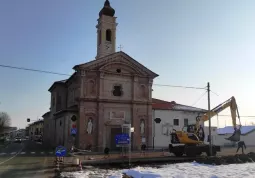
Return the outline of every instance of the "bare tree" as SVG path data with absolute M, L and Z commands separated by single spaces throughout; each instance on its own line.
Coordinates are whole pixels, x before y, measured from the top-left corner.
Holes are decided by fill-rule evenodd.
M 11 123 L 11 119 L 9 115 L 5 112 L 0 112 L 0 132 L 3 132 L 5 127 L 9 127 Z

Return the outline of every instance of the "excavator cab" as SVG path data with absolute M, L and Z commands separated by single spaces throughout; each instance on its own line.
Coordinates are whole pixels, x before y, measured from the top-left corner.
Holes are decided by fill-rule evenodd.
M 185 131 L 176 131 L 174 128 L 171 134 L 171 143 L 174 144 L 180 144 L 178 143 L 184 144 L 182 143 L 187 144 L 197 144 L 201 143 L 201 142 L 198 137 L 195 133 L 189 133 Z
M 204 131 L 202 127 L 201 126 L 198 130 L 196 127 L 196 124 L 189 124 L 191 125 L 184 126 L 182 129 L 182 131 L 176 131 L 173 133 L 172 134 L 172 138 L 173 140 L 177 140 L 181 142 L 181 143 L 192 144 L 198 144 L 204 141 Z M 179 139 L 176 139 L 177 138 Z
M 197 124 L 189 124 L 191 125 L 184 126 L 182 130 L 183 132 L 187 132 L 190 136 L 190 139 L 197 140 L 197 137 L 199 141 L 204 141 L 205 136 L 203 127 L 201 125 L 197 130 L 196 125 Z M 193 134 L 196 136 L 191 136 Z

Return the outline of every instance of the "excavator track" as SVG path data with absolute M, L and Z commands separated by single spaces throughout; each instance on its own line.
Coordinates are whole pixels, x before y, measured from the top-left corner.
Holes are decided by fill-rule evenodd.
M 209 155 L 210 157 L 209 146 L 210 145 L 203 144 L 199 145 L 195 145 L 175 144 L 169 144 L 169 152 L 174 154 L 175 156 L 180 157 L 184 155 L 188 156 L 189 157 L 194 157 L 199 156 L 203 153 L 206 153 L 208 157 Z M 210 156 L 215 156 L 217 153 L 218 152 L 222 151 L 221 150 L 220 146 L 212 145 L 212 155 Z

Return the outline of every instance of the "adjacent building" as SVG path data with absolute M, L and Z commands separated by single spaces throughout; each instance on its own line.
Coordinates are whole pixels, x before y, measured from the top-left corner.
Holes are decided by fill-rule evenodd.
M 43 136 L 44 130 L 44 122 L 43 120 L 39 120 L 34 122 L 30 124 L 29 124 L 28 128 L 29 136 L 30 139 L 35 139 L 36 137 Z
M 13 131 L 17 130 L 17 127 L 4 127 L 0 133 L 0 134 L 4 135 L 8 134 Z
M 9 133 L 9 138 L 12 140 L 16 138 L 17 137 L 21 138 L 25 138 L 25 129 L 20 129 L 12 131 Z
M 116 149 L 115 139 L 115 135 L 122 133 L 122 124 L 131 124 L 135 131 L 132 135 L 132 148 L 136 149 L 140 148 L 141 138 L 145 139 L 147 145 L 152 145 L 152 85 L 153 81 L 158 75 L 122 51 L 116 52 L 116 28 L 117 26 L 115 14 L 115 10 L 110 6 L 110 2 L 106 0 L 103 7 L 99 13 L 97 28 L 97 54 L 95 60 L 72 67 L 75 71 L 71 77 L 65 80 L 54 82 L 49 91 L 51 94 L 51 102 L 50 111 L 43 115 L 44 121 L 44 144 L 51 146 L 63 145 L 70 148 L 73 144 L 81 149 L 85 149 L 91 146 L 96 150 L 103 150 L 106 146 L 113 150 Z M 71 129 L 75 132 L 75 136 L 71 136 Z
M 2 131 L 0 133 L 0 139 L 9 138 L 10 137 L 10 133 L 17 130 L 17 127 L 4 127 Z
M 207 110 L 189 106 L 179 104 L 173 101 L 171 102 L 161 100 L 157 99 L 153 99 L 152 108 L 152 116 L 153 130 L 152 134 L 153 142 L 153 148 L 165 148 L 169 146 L 171 138 L 170 135 L 174 128 L 176 130 L 181 130 L 186 126 L 189 124 L 195 124 L 196 122 L 196 118 L 207 112 Z M 160 119 L 159 123 L 156 122 L 155 119 Z
M 28 125 L 25 129 L 25 136 L 28 136 L 29 138 L 29 129 Z
M 233 146 L 234 143 L 232 143 L 224 138 L 228 138 L 234 133 L 234 129 L 233 126 L 225 126 L 227 127 L 217 129 L 217 133 L 214 143 L 221 146 Z M 242 126 L 241 129 L 241 136 L 240 140 L 244 141 L 247 147 L 248 146 L 255 146 L 254 137 L 255 139 L 255 126 L 253 125 L 251 126 Z

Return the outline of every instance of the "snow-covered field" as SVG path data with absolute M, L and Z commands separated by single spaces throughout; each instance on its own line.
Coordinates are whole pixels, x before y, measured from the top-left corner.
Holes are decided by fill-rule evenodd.
M 136 178 L 255 178 L 255 163 L 237 164 L 217 166 L 213 166 L 200 164 L 194 162 L 192 163 L 171 164 L 158 167 L 160 168 L 148 167 L 137 167 L 130 170 L 108 170 L 92 168 L 90 169 L 84 169 L 80 172 L 68 173 L 62 173 L 62 178 L 122 178 L 122 173 L 126 173 Z

